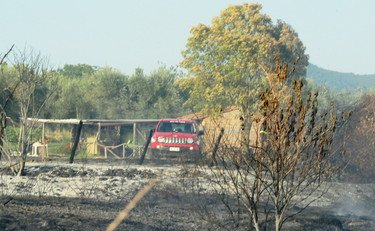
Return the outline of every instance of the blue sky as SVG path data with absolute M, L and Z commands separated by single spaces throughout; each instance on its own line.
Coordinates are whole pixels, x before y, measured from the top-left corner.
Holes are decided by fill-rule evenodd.
M 56 68 L 66 64 L 84 63 L 99 66 L 111 66 L 126 74 L 134 73 L 135 68 L 140 67 L 149 72 L 161 65 L 177 65 L 181 60 L 181 53 L 189 36 L 190 28 L 199 23 L 209 24 L 213 17 L 219 15 L 221 10 L 229 5 L 242 3 L 246 1 L 226 0 L 103 0 L 63 0 L 59 1 L 43 0 L 14 0 L 10 1 L 0 0 L 0 53 L 4 52 L 13 44 L 19 47 L 30 46 L 49 58 L 51 64 Z M 310 62 L 327 69 L 360 74 L 375 74 L 375 1 L 371 0 L 272 0 L 259 1 L 263 6 L 262 12 L 270 16 L 275 23 L 278 18 L 288 23 L 296 30 L 307 49 L 307 53 L 310 57 Z

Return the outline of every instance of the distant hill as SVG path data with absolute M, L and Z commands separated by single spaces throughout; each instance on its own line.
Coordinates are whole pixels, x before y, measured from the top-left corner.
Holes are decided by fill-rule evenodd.
M 351 73 L 345 73 L 333 71 L 321 68 L 313 64 L 309 64 L 307 68 L 307 78 L 313 79 L 314 83 L 321 85 L 325 85 L 329 88 L 337 90 L 354 90 L 359 88 L 368 89 L 375 89 L 375 74 L 367 75 L 359 75 Z

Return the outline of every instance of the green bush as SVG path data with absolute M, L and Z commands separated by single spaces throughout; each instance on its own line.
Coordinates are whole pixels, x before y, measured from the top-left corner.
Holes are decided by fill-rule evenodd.
M 19 136 L 20 132 L 20 129 L 17 127 L 6 127 L 5 130 L 6 139 L 10 142 L 13 143 L 17 143 L 18 141 Z
M 10 142 L 13 143 L 17 143 L 19 138 L 20 133 L 20 129 L 19 127 L 15 127 L 9 126 L 5 128 L 6 139 Z M 36 128 L 32 130 L 31 139 L 32 142 L 36 141 L 41 139 L 42 135 L 42 129 L 40 128 Z

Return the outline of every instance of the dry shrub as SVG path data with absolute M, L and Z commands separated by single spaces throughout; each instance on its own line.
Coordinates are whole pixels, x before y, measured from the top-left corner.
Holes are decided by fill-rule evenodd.
M 276 71 L 268 76 L 269 87 L 260 94 L 260 111 L 262 118 L 255 118 L 254 114 L 250 115 L 244 114 L 238 118 L 236 122 L 226 123 L 224 116 L 217 119 L 216 139 L 210 138 L 211 148 L 207 157 L 212 158 L 211 163 L 207 166 L 203 165 L 201 171 L 205 172 L 214 195 L 219 195 L 228 216 L 224 223 L 225 228 L 264 230 L 270 229 L 281 230 L 285 222 L 292 217 L 301 212 L 324 194 L 327 185 L 326 181 L 336 174 L 337 167 L 334 163 L 337 153 L 331 149 L 337 126 L 342 123 L 343 117 L 337 117 L 334 106 L 324 110 L 318 103 L 318 92 L 312 92 L 304 88 L 302 80 L 294 80 L 289 82 L 285 66 L 280 66 Z M 228 132 L 227 124 L 239 125 L 240 132 L 235 135 Z M 260 126 L 250 126 L 256 130 L 257 135 L 252 137 L 246 125 L 252 124 L 259 121 Z M 234 136 L 236 142 L 231 141 Z M 221 213 L 216 215 L 223 217 Z
M 375 92 L 370 94 L 364 95 L 355 109 L 348 123 L 348 125 L 341 142 L 344 142 L 347 155 L 348 166 L 345 173 L 345 179 L 354 182 L 375 182 L 375 107 Z

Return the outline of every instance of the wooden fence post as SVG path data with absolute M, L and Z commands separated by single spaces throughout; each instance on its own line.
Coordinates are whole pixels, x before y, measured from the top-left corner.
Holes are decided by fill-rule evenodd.
M 73 146 L 71 150 L 70 160 L 69 163 L 73 163 L 74 161 L 74 159 L 76 151 L 79 141 L 82 128 L 83 124 L 82 120 L 80 120 L 78 125 L 75 138 Z
M 153 134 L 154 133 L 154 129 L 151 129 L 149 135 L 147 139 L 144 147 L 143 150 L 140 160 L 139 164 L 142 165 L 146 154 L 147 150 Z

